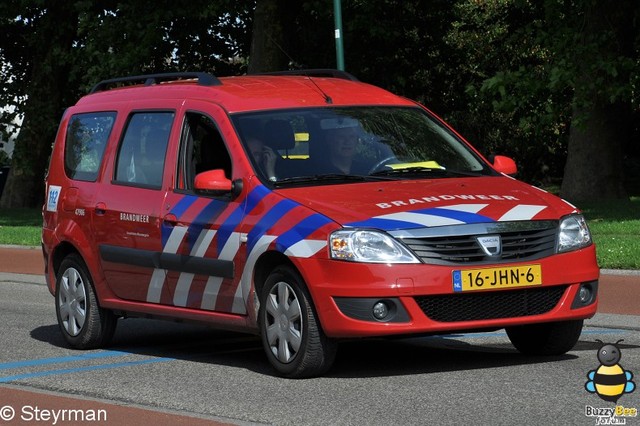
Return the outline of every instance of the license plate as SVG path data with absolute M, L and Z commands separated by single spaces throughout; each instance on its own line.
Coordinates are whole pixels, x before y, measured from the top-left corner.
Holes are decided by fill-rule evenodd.
M 536 264 L 533 265 L 523 265 L 515 267 L 487 268 L 470 269 L 454 270 L 452 275 L 453 281 L 453 290 L 457 292 L 481 290 L 493 290 L 520 287 L 542 285 L 541 266 Z

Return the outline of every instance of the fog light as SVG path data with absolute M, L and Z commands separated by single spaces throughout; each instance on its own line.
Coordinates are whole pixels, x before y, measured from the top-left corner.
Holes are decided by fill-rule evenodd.
M 389 313 L 389 309 L 385 302 L 380 301 L 376 303 L 375 303 L 373 307 L 373 315 L 376 319 L 381 320 L 383 320 Z
M 574 297 L 572 302 L 571 309 L 579 309 L 596 303 L 598 291 L 598 280 L 581 283 Z
M 592 296 L 591 289 L 589 286 L 583 285 L 579 288 L 579 292 L 578 296 L 581 303 L 585 303 L 589 301 L 590 300 Z

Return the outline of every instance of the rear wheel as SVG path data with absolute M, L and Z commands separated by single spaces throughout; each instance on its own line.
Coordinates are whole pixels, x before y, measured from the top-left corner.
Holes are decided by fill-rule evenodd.
M 300 275 L 290 267 L 280 266 L 269 275 L 262 289 L 260 300 L 259 321 L 263 346 L 270 362 L 280 375 L 291 378 L 300 378 L 316 376 L 326 372 L 334 361 L 337 347 L 336 342 L 326 337 L 320 327 L 310 296 Z
M 107 345 L 113 336 L 117 323 L 117 319 L 111 311 L 99 307 L 93 286 L 86 266 L 78 254 L 72 254 L 63 259 L 57 278 L 55 297 L 57 320 L 62 333 L 66 341 L 73 347 L 79 349 L 89 349 L 101 347 Z
M 583 320 L 575 320 L 573 321 L 555 322 L 535 324 L 520 326 L 506 328 L 507 335 L 512 343 L 521 353 L 529 355 L 560 355 L 566 353 L 574 347 L 580 336 L 583 325 Z

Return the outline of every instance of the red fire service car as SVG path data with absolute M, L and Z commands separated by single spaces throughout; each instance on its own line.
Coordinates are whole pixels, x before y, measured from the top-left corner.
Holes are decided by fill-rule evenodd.
M 54 297 L 60 330 L 71 347 L 88 349 L 108 345 L 119 318 L 140 317 L 203 322 L 219 328 L 260 334 L 268 360 L 281 376 L 306 377 L 325 373 L 334 361 L 338 339 L 374 336 L 436 334 L 504 328 L 515 347 L 525 354 L 560 354 L 572 349 L 579 337 L 584 319 L 596 313 L 599 270 L 591 237 L 583 216 L 570 204 L 542 190 L 515 180 L 516 163 L 500 155 L 490 162 L 433 113 L 417 103 L 356 80 L 351 74 L 331 69 L 219 78 L 203 72 L 137 76 L 103 81 L 64 113 L 52 154 L 47 178 L 42 239 L 48 286 Z

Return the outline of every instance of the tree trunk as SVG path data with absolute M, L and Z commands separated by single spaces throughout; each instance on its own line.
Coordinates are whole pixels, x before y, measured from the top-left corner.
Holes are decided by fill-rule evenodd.
M 291 1 L 283 0 L 258 0 L 254 13 L 252 38 L 248 68 L 248 74 L 263 72 L 287 70 L 290 59 L 288 53 L 290 36 L 293 34 L 292 29 L 295 25 L 292 13 Z
M 41 18 L 31 39 L 33 51 L 26 104 L 24 108 L 24 119 L 15 143 L 12 159 L 11 169 L 0 202 L 0 208 L 37 207 L 42 205 L 44 197 L 44 178 L 48 165 L 48 159 L 55 136 L 57 126 L 65 107 L 68 84 L 68 73 L 71 47 L 77 32 L 78 18 L 73 2 L 47 2 L 46 15 Z
M 623 143 L 628 134 L 625 130 L 628 126 L 628 114 L 624 104 L 592 106 L 589 110 L 574 108 L 568 147 L 568 153 L 561 190 L 561 196 L 572 202 L 577 202 L 589 200 L 617 199 L 627 197 L 623 185 Z
M 633 126 L 630 100 L 610 100 L 611 93 L 616 93 L 614 89 L 630 84 L 628 71 L 619 69 L 613 72 L 599 64 L 615 64 L 620 57 L 636 58 L 634 46 L 637 29 L 634 22 L 638 2 L 631 0 L 621 0 L 612 3 L 599 1 L 583 1 L 584 17 L 581 35 L 584 41 L 597 47 L 590 49 L 590 54 L 583 54 L 573 58 L 575 67 L 584 71 L 576 80 L 574 91 L 574 105 L 564 177 L 560 195 L 573 202 L 608 199 L 625 198 L 627 194 L 624 189 L 623 149 L 624 143 L 630 136 Z

